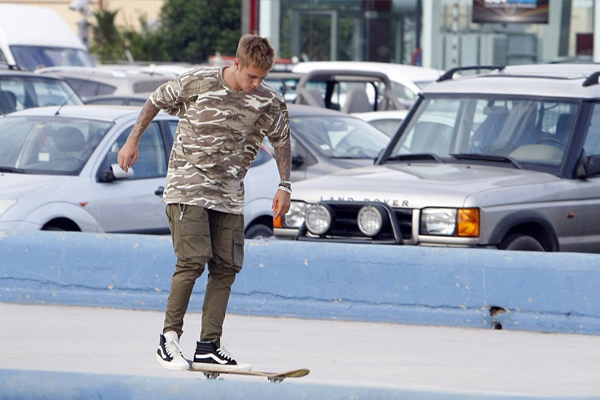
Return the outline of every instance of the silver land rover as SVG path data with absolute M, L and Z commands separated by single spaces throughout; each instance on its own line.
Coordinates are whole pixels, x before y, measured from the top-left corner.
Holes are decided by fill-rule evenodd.
M 296 183 L 293 188 L 291 211 L 276 223 L 275 236 L 300 240 L 463 247 L 485 247 L 512 250 L 585 252 L 600 254 L 600 66 L 592 64 L 550 64 L 542 65 L 467 67 L 450 70 L 426 88 L 392 140 L 373 166 L 347 170 L 327 176 Z M 467 70 L 480 70 L 470 76 Z

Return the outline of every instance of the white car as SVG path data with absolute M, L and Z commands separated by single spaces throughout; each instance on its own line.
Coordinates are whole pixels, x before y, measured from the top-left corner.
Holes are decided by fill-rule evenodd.
M 318 70 L 335 70 L 373 72 L 377 72 L 386 74 L 392 82 L 392 89 L 397 98 L 405 105 L 409 108 L 416 100 L 418 95 L 424 87 L 433 82 L 441 76 L 444 71 L 435 69 L 408 65 L 376 62 L 350 61 L 315 61 L 311 62 L 302 62 L 295 65 L 292 69 L 292 73 L 307 73 Z
M 0 230 L 55 230 L 87 232 L 169 234 L 168 224 L 162 199 L 168 160 L 178 119 L 161 112 L 148 127 L 139 144 L 139 157 L 132 169 L 134 174 L 123 172 L 117 165 L 117 154 L 130 132 L 139 114 L 139 107 L 64 106 L 57 111 L 57 107 L 32 108 L 0 117 Z M 279 181 L 279 173 L 274 159 L 264 147 L 246 175 L 245 233 L 247 238 L 272 236 L 272 199 Z

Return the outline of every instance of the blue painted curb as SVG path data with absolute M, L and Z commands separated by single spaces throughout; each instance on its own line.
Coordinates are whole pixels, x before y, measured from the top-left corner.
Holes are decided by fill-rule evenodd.
M 289 379 L 280 384 L 268 383 L 264 377 L 264 382 L 237 381 L 233 379 L 211 381 L 201 378 L 197 379 L 169 378 L 137 376 L 125 376 L 39 371 L 13 370 L 0 369 L 0 399 L 21 400 L 101 400 L 105 399 L 116 400 L 193 399 L 198 398 L 228 400 L 284 399 L 289 400 L 299 399 L 304 400 L 345 400 L 349 399 L 362 400 L 412 399 L 416 400 L 441 399 L 497 399 L 514 398 L 533 399 L 538 397 L 508 395 L 464 394 L 432 393 L 395 389 L 333 385 L 305 384 L 298 380 Z
M 297 317 L 488 328 L 495 326 L 512 329 L 572 333 L 600 334 L 600 256 L 587 254 L 508 252 L 492 250 L 295 242 L 271 240 L 246 242 L 244 268 L 234 284 L 230 313 Z M 36 304 L 59 304 L 164 310 L 175 260 L 169 237 L 45 232 L 0 232 L 0 301 Z M 205 283 L 201 278 L 196 285 L 190 310 L 200 311 Z

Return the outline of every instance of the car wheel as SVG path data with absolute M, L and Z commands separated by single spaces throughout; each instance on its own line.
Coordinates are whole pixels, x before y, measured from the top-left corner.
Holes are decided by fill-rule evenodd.
M 497 248 L 504 250 L 527 251 L 538 251 L 542 252 L 546 250 L 539 241 L 532 237 L 527 235 L 517 234 L 511 234 L 506 237 Z
M 245 239 L 263 239 L 268 238 L 273 236 L 273 230 L 269 227 L 265 225 L 259 224 L 255 224 L 247 229 L 245 233 Z
M 60 227 L 54 226 L 46 226 L 42 228 L 42 231 L 64 231 L 66 230 Z

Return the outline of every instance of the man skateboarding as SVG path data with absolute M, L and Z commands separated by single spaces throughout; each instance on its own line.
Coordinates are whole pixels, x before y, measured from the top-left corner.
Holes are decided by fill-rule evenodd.
M 156 357 L 164 368 L 178 370 L 188 369 L 189 365 L 179 345 L 179 339 L 183 333 L 183 322 L 195 282 L 208 264 L 208 277 L 202 311 L 202 325 L 191 367 L 227 370 L 251 370 L 251 365 L 238 363 L 221 346 L 222 329 L 232 285 L 243 264 L 244 238 L 244 192 L 243 179 L 266 136 L 273 146 L 281 180 L 279 186 L 272 188 L 275 194 L 272 205 L 274 218 L 282 216 L 289 210 L 291 189 L 290 175 L 291 151 L 288 112 L 283 97 L 262 82 L 274 65 L 275 52 L 268 39 L 253 35 L 245 35 L 240 39 L 233 66 L 194 69 L 160 86 L 146 102 L 127 141 L 119 153 L 118 161 L 121 168 L 126 171 L 133 166 L 138 156 L 138 143 L 145 129 L 161 109 L 180 118 L 170 157 L 163 200 L 167 205 L 166 210 L 177 260 L 168 298 L 163 331 L 161 335 Z

